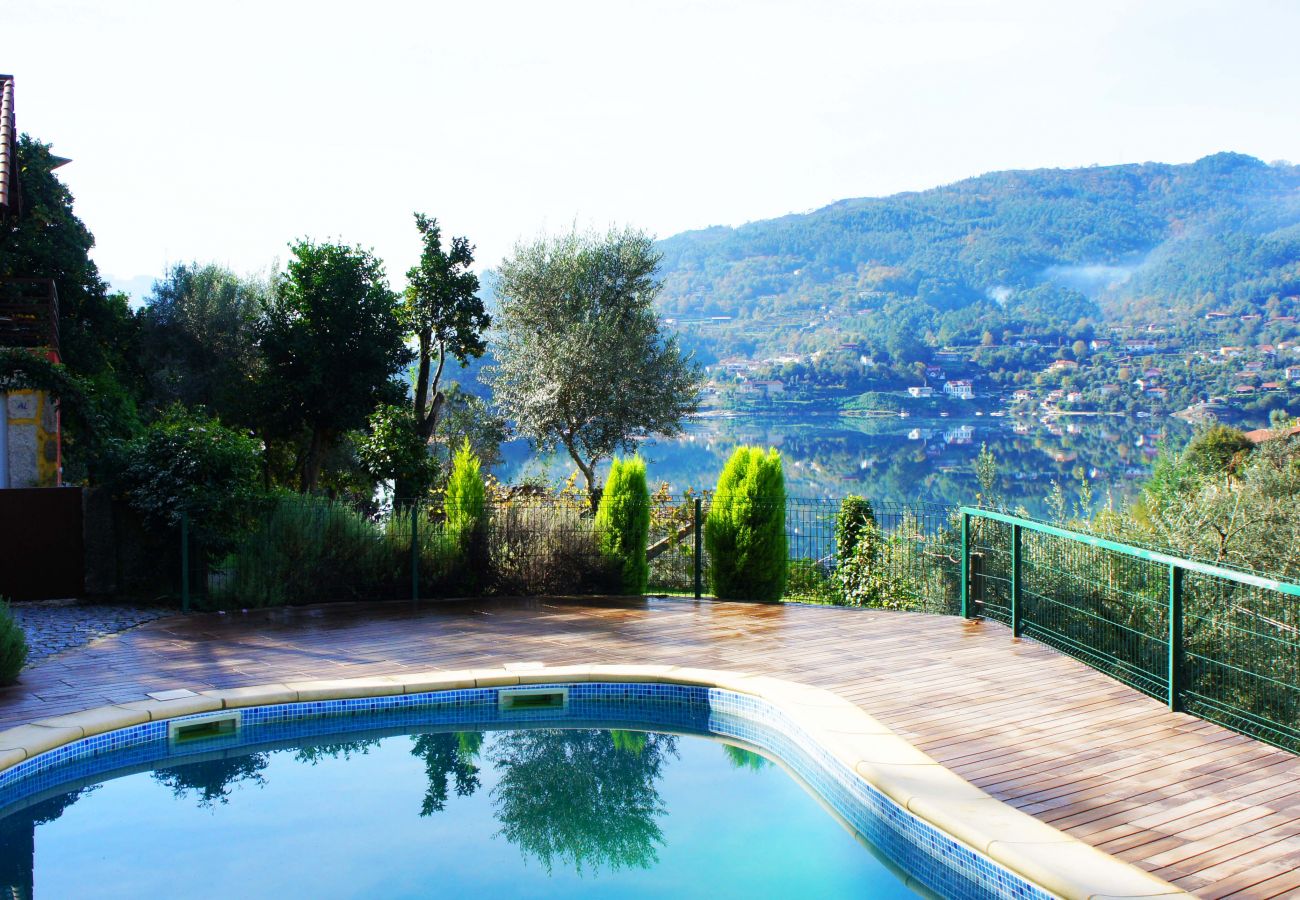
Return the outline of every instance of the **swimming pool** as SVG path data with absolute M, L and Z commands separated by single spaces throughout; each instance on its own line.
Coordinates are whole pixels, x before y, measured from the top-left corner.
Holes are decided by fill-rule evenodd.
M 839 896 L 1048 897 L 1052 894 L 910 812 L 854 771 L 846 756 L 809 736 L 810 724 L 841 708 L 816 705 L 822 692 L 801 694 L 803 714 L 755 694 L 702 685 L 603 681 L 561 682 L 534 675 L 533 683 L 279 703 L 155 720 L 86 737 L 30 758 L 0 774 L 0 873 L 8 886 L 42 895 L 136 896 L 161 890 L 175 895 L 418 896 L 452 891 L 494 896 Z M 895 768 L 930 776 L 942 767 L 900 756 Z M 239 719 L 237 729 L 211 724 L 213 716 Z

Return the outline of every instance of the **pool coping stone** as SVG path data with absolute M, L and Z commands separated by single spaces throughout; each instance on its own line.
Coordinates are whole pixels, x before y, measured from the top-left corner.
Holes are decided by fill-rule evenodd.
M 675 684 L 712 688 L 758 697 L 786 714 L 826 751 L 912 815 L 1044 889 L 1067 900 L 1099 900 L 1187 898 L 1192 896 L 1153 874 L 1121 860 L 995 798 L 937 762 L 856 705 L 830 691 L 790 681 L 745 673 L 665 665 L 609 665 L 547 666 L 531 663 L 517 663 L 501 668 L 417 672 L 347 679 L 326 679 L 207 691 L 177 699 L 132 701 L 56 716 L 0 731 L 0 772 L 31 758 L 83 738 L 146 722 L 219 710 L 288 703 L 361 698 L 450 690 L 568 682 Z

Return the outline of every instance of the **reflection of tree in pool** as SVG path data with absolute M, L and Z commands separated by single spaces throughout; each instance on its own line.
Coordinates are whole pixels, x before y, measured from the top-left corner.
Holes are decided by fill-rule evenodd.
M 479 768 L 475 763 L 483 741 L 483 734 L 475 732 L 447 732 L 418 735 L 413 741 L 412 755 L 424 760 L 428 784 L 421 808 L 421 817 L 444 810 L 449 794 L 450 783 L 454 783 L 457 796 L 470 796 L 480 785 Z
M 327 759 L 332 760 L 341 759 L 346 761 L 354 756 L 367 755 L 370 749 L 379 744 L 378 738 L 334 743 L 326 743 L 302 747 L 296 752 L 294 757 L 296 761 L 307 763 L 314 766 L 319 762 Z
M 760 754 L 731 744 L 722 744 L 725 755 L 733 768 L 740 769 L 760 770 L 770 765 L 770 761 Z
M 211 807 L 216 803 L 227 804 L 233 785 L 246 782 L 261 786 L 266 782 L 261 773 L 268 765 L 267 754 L 255 753 L 196 762 L 156 770 L 152 776 L 155 780 L 171 789 L 176 798 L 188 797 L 192 791 L 196 795 L 200 807 Z
M 67 793 L 36 803 L 23 809 L 14 811 L 0 820 L 0 896 L 17 900 L 28 900 L 33 896 L 34 876 L 34 851 L 36 827 L 58 819 L 67 808 L 99 786 L 92 786 Z
M 492 793 L 502 834 L 526 855 L 534 857 L 550 872 L 556 862 L 571 864 L 576 871 L 651 867 L 656 861 L 664 838 L 658 820 L 667 812 L 656 788 L 666 757 L 676 755 L 676 738 L 670 735 L 594 730 L 545 730 L 506 731 L 493 744 L 489 755 L 501 778 Z

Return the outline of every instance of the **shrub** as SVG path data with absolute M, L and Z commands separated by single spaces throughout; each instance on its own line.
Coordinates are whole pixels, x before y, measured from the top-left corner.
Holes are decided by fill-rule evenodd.
M 601 554 L 613 566 L 617 566 L 622 574 L 622 592 L 631 595 L 644 594 L 648 586 L 649 568 L 646 553 L 650 522 L 650 504 L 645 463 L 638 455 L 628 460 L 615 458 L 605 485 L 595 519 L 595 529 Z
M 488 568 L 495 580 L 493 587 L 498 593 L 521 596 L 617 592 L 620 588 L 622 577 L 619 566 L 611 563 L 601 554 L 591 517 L 570 506 L 547 502 L 526 501 L 522 503 L 509 502 L 496 509 L 490 532 Z
M 785 530 L 785 494 L 781 457 L 775 449 L 764 452 L 756 447 L 739 447 L 732 455 L 721 475 L 705 524 L 705 541 L 710 560 L 710 576 L 713 593 L 723 599 L 779 600 L 784 592 L 788 567 L 788 548 Z
M 177 404 L 166 411 L 140 435 L 117 449 L 117 482 L 132 507 L 142 513 L 148 526 L 169 530 L 179 525 L 182 509 L 189 511 L 195 536 L 212 548 L 229 541 L 241 531 L 245 513 L 261 492 L 260 445 L 256 440 L 199 412 L 190 411 Z
M 452 470 L 445 493 L 446 532 L 467 553 L 476 535 L 481 536 L 486 517 L 486 491 L 479 458 L 472 450 L 467 438 L 453 457 Z
M 266 607 L 331 599 L 365 599 L 380 595 L 393 595 L 402 573 L 409 571 L 409 541 L 389 540 L 376 526 L 346 504 L 319 497 L 284 497 L 270 503 L 258 528 L 242 540 L 210 578 L 209 605 L 219 608 Z
M 24 630 L 14 617 L 7 600 L 0 598 L 0 684 L 9 685 L 15 683 L 26 662 L 28 654 L 28 647 Z
M 850 495 L 842 500 L 836 517 L 835 532 L 837 559 L 841 561 L 848 559 L 857 545 L 860 536 L 864 528 L 877 526 L 873 507 L 869 500 L 857 495 Z

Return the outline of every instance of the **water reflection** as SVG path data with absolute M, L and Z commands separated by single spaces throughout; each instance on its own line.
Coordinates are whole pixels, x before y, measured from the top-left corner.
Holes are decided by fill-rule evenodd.
M 667 812 L 657 787 L 666 760 L 677 755 L 677 738 L 671 735 L 604 731 L 544 729 L 501 733 L 491 748 L 490 759 L 501 775 L 492 794 L 501 835 L 550 872 L 556 864 L 566 864 L 577 871 L 597 873 L 602 869 L 648 868 L 658 861 L 658 848 L 664 843 L 660 820 Z
M 651 480 L 669 482 L 675 490 L 713 486 L 729 453 L 742 442 L 779 448 L 786 461 L 787 490 L 791 496 L 839 498 L 854 492 L 882 502 L 971 503 L 977 490 L 973 461 L 985 443 L 999 459 L 1000 491 L 1012 506 L 1024 506 L 1035 514 L 1045 511 L 1043 500 L 1055 480 L 1068 490 L 1083 477 L 1093 483 L 1096 500 L 1103 503 L 1108 491 L 1118 500 L 1131 496 L 1149 472 L 1162 440 L 1180 446 L 1191 431 L 1175 418 L 1156 421 L 1108 417 L 1044 423 L 1032 419 L 1016 420 L 1008 417 L 853 419 L 828 416 L 804 418 L 757 418 L 711 419 L 692 423 L 679 439 L 644 441 L 639 451 L 649 460 Z M 497 476 L 510 481 L 532 476 L 562 481 L 572 467 L 562 456 L 533 459 L 524 445 L 509 446 Z

